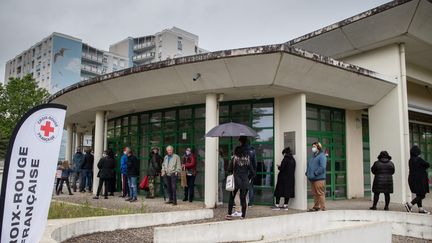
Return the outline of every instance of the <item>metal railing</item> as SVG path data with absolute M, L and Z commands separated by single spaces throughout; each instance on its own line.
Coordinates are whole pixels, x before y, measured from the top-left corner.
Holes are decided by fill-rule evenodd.
M 133 50 L 138 50 L 148 48 L 155 46 L 155 42 L 153 41 L 149 41 L 151 42 L 147 42 L 139 44 L 133 46 Z
M 138 61 L 151 59 L 155 57 L 155 53 L 153 52 L 149 52 L 151 53 L 146 53 L 138 55 L 133 56 L 132 60 L 134 61 Z

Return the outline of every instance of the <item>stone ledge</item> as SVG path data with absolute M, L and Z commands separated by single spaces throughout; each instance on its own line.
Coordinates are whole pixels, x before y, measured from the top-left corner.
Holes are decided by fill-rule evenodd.
M 166 224 L 170 224 L 195 220 L 213 218 L 213 210 L 207 209 L 201 209 L 199 210 L 181 211 L 157 213 L 137 214 L 95 217 L 68 219 L 48 220 L 41 242 L 48 243 L 61 242 L 73 237 L 76 237 L 80 235 L 98 232 L 109 231 L 120 229 L 138 228 Z

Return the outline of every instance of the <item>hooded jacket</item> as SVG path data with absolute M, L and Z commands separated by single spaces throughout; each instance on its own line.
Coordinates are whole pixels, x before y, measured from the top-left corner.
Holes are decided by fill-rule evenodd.
M 392 176 L 395 172 L 395 168 L 393 163 L 390 159 L 392 158 L 390 157 L 383 157 L 379 156 L 378 161 L 374 162 L 374 163 L 371 169 L 371 172 L 375 175 L 373 183 L 372 190 L 375 193 L 393 193 L 393 181 Z
M 428 177 L 427 170 L 431 165 L 420 157 L 421 151 L 418 146 L 413 146 L 410 152 L 411 156 L 409 160 L 409 172 L 408 181 L 411 192 L 416 194 L 423 195 L 429 192 Z

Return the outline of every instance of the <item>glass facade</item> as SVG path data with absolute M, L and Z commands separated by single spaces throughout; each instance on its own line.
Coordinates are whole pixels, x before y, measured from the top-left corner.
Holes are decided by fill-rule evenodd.
M 308 160 L 312 157 L 311 144 L 316 141 L 320 141 L 327 156 L 326 196 L 329 199 L 345 199 L 347 195 L 346 188 L 346 147 L 345 138 L 345 110 L 308 104 L 306 109 L 307 123 L 307 148 Z M 310 186 L 308 182 L 308 199 L 312 198 Z
M 112 119 L 108 123 L 108 146 L 114 150 L 119 157 L 122 153 L 122 149 L 128 145 L 137 154 L 141 162 L 141 175 L 145 175 L 147 170 L 147 163 L 151 147 L 156 146 L 160 148 L 162 153 L 167 145 L 173 145 L 176 153 L 181 157 L 186 147 L 190 146 L 193 150 L 197 159 L 196 199 L 203 199 L 204 193 L 205 131 L 205 105 L 188 106 L 142 112 Z M 232 121 L 244 124 L 252 127 L 258 132 L 259 137 L 250 141 L 252 146 L 256 149 L 257 157 L 257 177 L 254 182 L 255 188 L 255 201 L 260 204 L 272 203 L 274 180 L 273 172 L 274 144 L 274 126 L 273 99 L 266 100 L 250 100 L 220 103 L 219 109 L 220 123 Z M 219 143 L 220 148 L 223 152 L 226 167 L 233 150 L 238 144 L 237 138 L 220 138 Z
M 362 127 L 363 155 L 363 167 L 364 187 L 364 196 L 370 196 L 371 194 L 371 179 L 370 170 L 371 166 L 370 157 L 369 133 L 369 126 L 368 117 L 363 115 L 362 120 Z

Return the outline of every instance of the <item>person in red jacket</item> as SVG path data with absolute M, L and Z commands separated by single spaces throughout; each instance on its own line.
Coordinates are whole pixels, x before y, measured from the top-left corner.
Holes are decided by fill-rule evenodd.
M 183 201 L 187 201 L 192 202 L 194 198 L 194 186 L 196 174 L 196 159 L 193 153 L 192 152 L 190 147 L 186 148 L 185 153 L 182 158 L 182 166 L 185 171 L 186 171 L 187 183 L 187 187 L 184 188 L 184 196 Z

